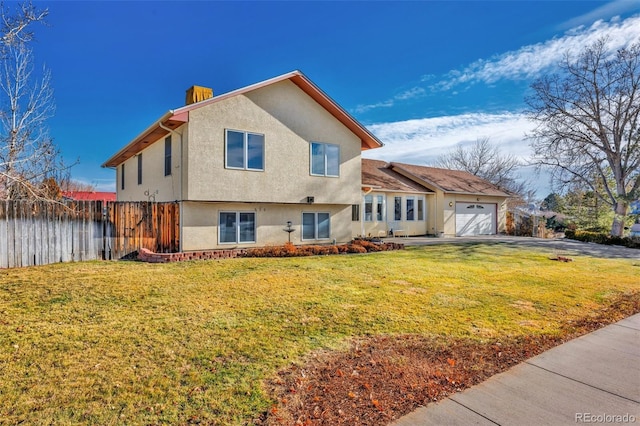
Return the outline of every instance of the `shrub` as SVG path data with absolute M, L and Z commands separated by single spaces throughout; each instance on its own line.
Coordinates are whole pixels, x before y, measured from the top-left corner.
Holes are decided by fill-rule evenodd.
M 286 243 L 281 246 L 268 246 L 248 249 L 243 257 L 284 257 L 343 254 L 348 253 L 363 253 L 403 249 L 404 245 L 395 243 L 383 243 L 379 241 L 367 239 L 357 239 L 348 244 L 336 245 L 308 245 L 296 246 L 292 243 Z
M 640 238 L 634 237 L 624 237 L 612 236 L 606 233 L 584 230 L 577 230 L 567 229 L 565 232 L 565 237 L 571 239 L 585 242 L 589 242 L 606 245 L 618 245 L 633 248 L 640 248 Z

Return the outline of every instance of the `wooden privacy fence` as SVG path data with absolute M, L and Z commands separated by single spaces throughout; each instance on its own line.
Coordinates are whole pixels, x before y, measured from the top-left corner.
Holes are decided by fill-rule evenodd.
M 179 203 L 72 201 L 61 203 L 18 201 L 0 201 L 0 268 L 27 266 L 72 261 L 104 259 L 120 259 L 144 248 L 160 253 L 179 252 Z

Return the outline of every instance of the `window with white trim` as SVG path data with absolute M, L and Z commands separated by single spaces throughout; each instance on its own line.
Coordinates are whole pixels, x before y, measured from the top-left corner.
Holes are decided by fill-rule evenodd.
M 358 204 L 353 204 L 352 207 L 352 221 L 357 222 L 361 221 L 360 220 L 360 205 Z
M 172 140 L 171 135 L 170 135 L 165 138 L 165 147 L 164 153 L 165 151 L 164 160 L 164 176 L 168 176 L 171 175 L 172 153 Z
M 256 242 L 255 233 L 256 235 L 256 227 L 255 212 L 219 212 L 219 244 L 232 243 L 252 243 Z
M 384 196 L 382 195 L 377 195 L 376 200 L 377 198 L 376 207 L 376 220 L 380 222 L 385 220 L 384 219 Z
M 322 212 L 304 212 L 302 215 L 302 240 L 311 240 L 330 239 L 330 214 Z
M 415 205 L 415 201 L 414 197 L 407 197 L 406 200 L 406 219 L 407 221 L 411 221 L 415 220 L 415 209 L 414 211 Z
M 339 177 L 340 161 L 340 146 L 333 144 L 315 142 L 311 142 L 310 147 L 310 161 L 311 175 L 318 176 L 322 176 Z
M 417 220 L 420 221 L 424 221 L 425 219 L 425 203 L 424 198 L 420 197 L 417 201 Z
M 372 221 L 373 219 L 373 199 L 372 195 L 365 195 L 365 199 L 364 197 L 365 203 L 364 210 L 365 212 L 364 217 L 364 221 Z
M 231 169 L 251 170 L 260 171 L 264 171 L 264 135 L 260 134 L 226 129 L 225 134 L 225 167 Z
M 402 198 L 398 196 L 394 197 L 394 220 L 397 221 L 401 221 L 402 219 Z

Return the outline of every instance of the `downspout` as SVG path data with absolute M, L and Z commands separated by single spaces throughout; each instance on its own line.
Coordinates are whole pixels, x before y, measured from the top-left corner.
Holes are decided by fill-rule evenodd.
M 179 226 L 180 233 L 179 240 L 179 252 L 183 252 L 183 223 L 184 219 L 183 212 L 183 190 L 184 178 L 183 171 L 184 167 L 183 160 L 183 142 L 182 133 L 180 133 L 163 125 L 162 120 L 158 121 L 158 126 L 174 135 L 177 135 L 179 139 L 180 151 L 180 178 L 179 201 L 179 213 L 180 217 Z

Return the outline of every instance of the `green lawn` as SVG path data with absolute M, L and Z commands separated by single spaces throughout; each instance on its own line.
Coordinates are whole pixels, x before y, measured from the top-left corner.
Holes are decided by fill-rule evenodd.
M 198 421 L 221 424 L 243 424 L 267 411 L 273 402 L 263 389 L 263 381 L 317 348 L 344 349 L 352 336 L 403 333 L 432 334 L 482 339 L 508 335 L 557 334 L 567 321 L 589 316 L 623 293 L 640 293 L 640 262 L 576 257 L 573 263 L 549 261 L 549 253 L 492 245 L 441 245 L 374 254 L 280 259 L 243 259 L 162 264 L 127 262 L 89 262 L 0 271 L 0 424 L 26 423 L 31 424 L 182 424 Z

